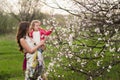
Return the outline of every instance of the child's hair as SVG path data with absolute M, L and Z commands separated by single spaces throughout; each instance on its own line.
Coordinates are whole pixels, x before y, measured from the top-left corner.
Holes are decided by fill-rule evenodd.
M 35 25 L 35 23 L 40 23 L 41 25 L 41 21 L 37 20 L 32 20 L 31 24 L 30 25 L 30 29 L 34 29 L 33 28 Z

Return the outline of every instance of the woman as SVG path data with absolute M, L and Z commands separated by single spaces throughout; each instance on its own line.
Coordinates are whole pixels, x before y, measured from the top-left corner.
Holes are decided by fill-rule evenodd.
M 38 50 L 43 44 L 44 46 L 45 40 L 43 40 L 38 44 L 36 45 L 33 40 L 29 37 L 29 26 L 30 26 L 29 22 L 25 21 L 24 21 L 19 24 L 19 28 L 17 34 L 17 42 L 19 46 L 21 52 L 25 53 L 26 57 L 25 55 L 27 61 L 26 65 L 27 64 L 25 72 L 25 80 L 36 80 L 36 79 L 40 80 L 40 77 L 42 76 L 40 76 L 43 71 L 44 66 L 42 65 L 43 66 L 39 66 L 37 58 L 37 55 L 34 53 L 37 53 Z

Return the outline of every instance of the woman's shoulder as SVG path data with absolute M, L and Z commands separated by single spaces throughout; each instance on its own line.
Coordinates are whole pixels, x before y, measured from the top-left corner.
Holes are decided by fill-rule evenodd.
M 21 42 L 25 41 L 25 38 L 20 38 L 20 42 Z
M 20 41 L 24 41 L 29 38 L 31 37 L 25 36 L 21 38 Z
M 20 43 L 25 44 L 27 43 L 30 44 L 30 38 L 25 37 L 24 39 L 24 37 L 20 39 Z

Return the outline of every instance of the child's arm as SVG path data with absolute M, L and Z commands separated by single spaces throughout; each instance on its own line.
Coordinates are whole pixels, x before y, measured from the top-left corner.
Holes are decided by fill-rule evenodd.
M 53 28 L 52 28 L 49 30 L 41 29 L 41 33 L 47 36 L 51 34 L 53 30 Z

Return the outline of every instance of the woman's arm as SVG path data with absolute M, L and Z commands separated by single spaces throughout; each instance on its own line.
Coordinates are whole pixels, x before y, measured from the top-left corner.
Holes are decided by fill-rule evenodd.
M 31 53 L 31 54 L 37 50 L 38 48 L 44 44 L 44 40 L 42 40 L 39 44 L 32 48 L 31 49 L 27 43 L 24 38 L 21 38 L 20 41 L 21 46 L 27 51 L 25 52 Z

